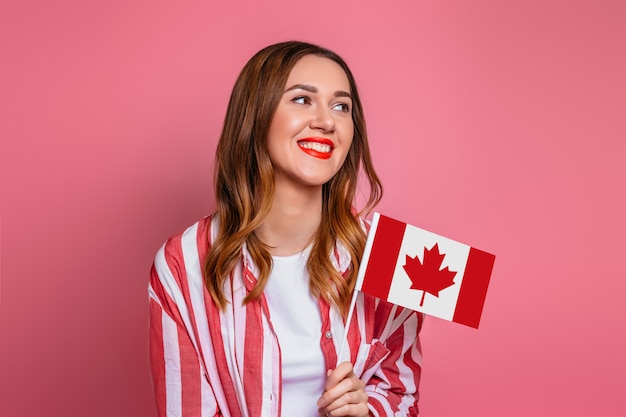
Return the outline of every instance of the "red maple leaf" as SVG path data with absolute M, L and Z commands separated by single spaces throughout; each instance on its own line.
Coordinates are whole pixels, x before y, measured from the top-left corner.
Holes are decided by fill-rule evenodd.
M 440 270 L 445 254 L 440 254 L 437 243 L 430 249 L 424 248 L 423 264 L 416 255 L 413 259 L 407 253 L 405 265 L 403 267 L 412 282 L 411 289 L 423 290 L 423 292 L 420 304 L 421 307 L 424 301 L 424 297 L 427 292 L 437 297 L 439 296 L 439 291 L 454 285 L 454 278 L 457 272 L 449 270 L 447 266 Z

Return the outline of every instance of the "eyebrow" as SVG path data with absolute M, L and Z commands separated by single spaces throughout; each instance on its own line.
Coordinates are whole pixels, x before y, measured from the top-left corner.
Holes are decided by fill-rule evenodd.
M 318 93 L 318 89 L 315 87 L 310 85 L 304 84 L 295 84 L 285 90 L 285 93 L 289 91 L 297 89 L 301 89 L 312 93 Z M 339 90 L 334 92 L 334 96 L 337 97 L 346 97 L 352 99 L 352 97 L 350 93 L 342 90 Z

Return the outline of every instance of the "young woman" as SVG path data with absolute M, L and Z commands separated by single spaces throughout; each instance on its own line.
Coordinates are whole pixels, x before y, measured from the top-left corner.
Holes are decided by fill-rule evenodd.
M 363 113 L 354 79 L 343 59 L 326 49 L 299 41 L 271 45 L 257 53 L 245 66 L 234 87 L 216 153 L 215 183 L 217 211 L 166 242 L 156 256 L 150 279 L 150 339 L 151 363 L 159 416 L 193 416 L 308 417 L 320 415 L 339 416 L 417 416 L 421 359 L 418 334 L 422 319 L 419 314 L 359 293 L 350 327 L 346 335 L 345 322 L 365 242 L 367 226 L 352 208 L 360 172 L 369 182 L 370 196 L 364 210 L 370 210 L 380 199 L 382 188 L 371 162 Z M 337 359 L 344 336 L 348 338 L 344 362 Z

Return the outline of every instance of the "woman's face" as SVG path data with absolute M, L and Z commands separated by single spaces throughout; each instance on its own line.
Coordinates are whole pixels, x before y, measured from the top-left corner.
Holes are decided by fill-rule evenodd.
M 352 142 L 354 131 L 352 116 L 352 103 L 348 78 L 342 68 L 332 60 L 312 55 L 307 55 L 300 59 L 293 68 L 287 80 L 284 92 L 270 124 L 268 135 L 268 151 L 275 170 L 276 186 L 320 186 L 329 181 L 340 169 L 348 153 Z

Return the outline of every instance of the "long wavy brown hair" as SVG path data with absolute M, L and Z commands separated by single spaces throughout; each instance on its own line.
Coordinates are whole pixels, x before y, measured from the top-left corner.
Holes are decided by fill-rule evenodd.
M 205 260 L 204 273 L 207 288 L 215 303 L 224 309 L 228 302 L 223 291 L 224 283 L 241 258 L 244 243 L 260 272 L 255 286 L 245 299 L 246 303 L 261 296 L 272 267 L 272 259 L 267 246 L 262 243 L 255 232 L 266 217 L 272 205 L 275 190 L 274 171 L 267 149 L 267 136 L 269 127 L 291 71 L 298 60 L 307 55 L 313 55 L 329 59 L 341 66 L 348 78 L 352 97 L 352 116 L 354 124 L 354 137 L 344 164 L 333 178 L 323 186 L 323 204 L 321 222 L 314 240 L 307 266 L 310 277 L 310 290 L 313 295 L 324 298 L 346 317 L 365 243 L 366 236 L 358 217 L 367 213 L 381 200 L 382 186 L 372 164 L 362 107 L 354 77 L 344 60 L 332 51 L 309 43 L 290 41 L 269 46 L 256 53 L 244 67 L 235 84 L 229 102 L 215 160 L 215 186 L 217 210 L 220 225 L 218 234 Z M 331 262 L 336 242 L 340 242 L 347 250 L 351 258 L 351 264 L 343 276 Z M 361 211 L 357 213 L 353 205 L 360 173 L 367 180 L 370 190 L 368 199 Z

